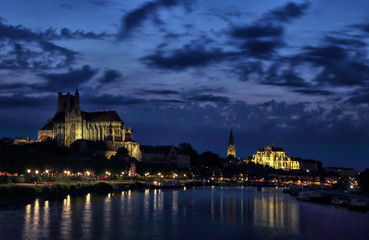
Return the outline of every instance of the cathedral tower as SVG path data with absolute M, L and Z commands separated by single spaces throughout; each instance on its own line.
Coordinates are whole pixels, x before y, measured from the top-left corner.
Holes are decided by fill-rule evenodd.
M 227 157 L 232 156 L 235 158 L 236 158 L 236 154 L 234 142 L 234 139 L 232 129 L 231 131 L 229 141 L 227 155 Z

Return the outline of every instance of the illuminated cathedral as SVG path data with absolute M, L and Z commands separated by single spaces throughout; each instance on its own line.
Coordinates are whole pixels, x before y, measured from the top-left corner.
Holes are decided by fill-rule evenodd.
M 259 164 L 264 166 L 268 166 L 272 168 L 278 169 L 289 170 L 298 170 L 300 169 L 300 165 L 299 161 L 292 160 L 291 157 L 288 157 L 285 152 L 283 148 L 275 148 L 273 143 L 272 146 L 263 147 L 258 149 L 257 153 L 253 155 L 253 157 L 251 161 L 255 163 L 255 164 Z
M 119 116 L 116 111 L 90 112 L 81 111 L 79 101 L 79 94 L 77 89 L 74 96 L 68 92 L 65 96 L 60 91 L 58 94 L 58 109 L 52 119 L 48 120 L 42 129 L 38 130 L 38 141 L 42 141 L 49 138 L 54 139 L 61 145 L 69 146 L 75 141 L 80 139 L 92 141 L 104 141 L 109 148 L 110 156 L 106 155 L 109 159 L 120 147 L 124 147 L 129 151 L 129 155 L 139 160 L 141 159 L 140 145 L 133 140 L 133 133 L 132 129 L 126 129 L 124 123 Z

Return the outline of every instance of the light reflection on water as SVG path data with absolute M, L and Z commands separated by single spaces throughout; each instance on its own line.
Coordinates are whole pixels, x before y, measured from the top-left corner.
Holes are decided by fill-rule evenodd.
M 368 239 L 369 231 L 366 227 L 369 223 L 369 214 L 353 212 L 332 206 L 298 202 L 288 195 L 282 194 L 280 190 L 269 189 L 259 192 L 252 188 L 222 187 L 207 187 L 194 189 L 127 191 L 120 193 L 102 195 L 90 194 L 83 196 L 68 196 L 61 200 L 57 199 L 49 200 L 36 199 L 31 203 L 21 207 L 11 207 L 0 210 L 0 239 L 78 239 L 200 239 L 208 238 L 218 239 L 223 238 L 244 239 L 246 235 L 251 239 L 355 239 Z

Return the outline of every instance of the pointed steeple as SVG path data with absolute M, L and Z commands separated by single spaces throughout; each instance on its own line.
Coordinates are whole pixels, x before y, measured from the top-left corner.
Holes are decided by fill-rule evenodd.
M 231 129 L 229 141 L 227 155 L 227 157 L 231 155 L 232 156 L 236 158 L 236 154 L 234 140 L 233 133 L 232 129 Z

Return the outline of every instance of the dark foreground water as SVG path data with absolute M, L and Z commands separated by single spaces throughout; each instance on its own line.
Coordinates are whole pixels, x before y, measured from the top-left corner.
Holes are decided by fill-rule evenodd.
M 354 212 L 337 207 L 296 201 L 293 197 L 282 193 L 280 189 L 264 189 L 260 193 L 253 188 L 233 187 L 206 187 L 193 189 L 130 191 L 120 193 L 102 195 L 68 196 L 63 199 L 56 199 L 48 200 L 36 199 L 31 203 L 24 206 L 14 206 L 0 209 L 0 239 L 227 239 L 231 240 L 238 239 L 332 239 L 336 240 L 341 239 L 369 239 L 369 213 Z

